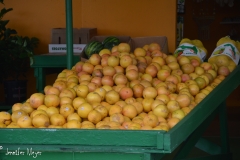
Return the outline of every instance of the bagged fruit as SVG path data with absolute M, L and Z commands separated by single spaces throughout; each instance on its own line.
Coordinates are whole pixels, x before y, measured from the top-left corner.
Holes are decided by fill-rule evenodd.
M 231 43 L 235 46 L 236 46 L 236 42 L 229 37 L 230 36 L 226 36 L 221 38 L 220 38 L 216 44 L 216 48 L 217 47 L 223 44 L 227 43 Z
M 189 38 L 186 38 L 182 39 L 179 45 L 175 51 L 174 54 L 175 57 L 186 56 L 191 60 L 192 59 L 196 59 L 200 62 L 203 62 L 205 59 L 207 54 L 207 50 L 206 49 L 203 45 L 201 41 L 197 39 L 193 40 L 187 39 Z
M 212 54 L 208 60 L 208 62 L 213 63 L 215 63 L 218 67 L 225 66 L 230 70 L 230 72 L 235 69 L 238 64 L 240 58 L 239 51 L 239 45 L 240 43 L 237 41 L 231 40 L 230 37 L 227 36 L 222 38 L 217 42 L 217 46 L 212 53 Z

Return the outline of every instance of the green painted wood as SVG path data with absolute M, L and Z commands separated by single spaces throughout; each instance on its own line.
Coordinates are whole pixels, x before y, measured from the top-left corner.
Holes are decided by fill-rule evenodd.
M 194 131 L 205 119 L 211 115 L 216 108 L 218 108 L 221 103 L 239 86 L 240 82 L 240 66 L 236 66 L 238 67 L 227 77 L 204 99 L 185 117 L 173 128 L 168 132 L 164 135 L 164 150 L 168 152 L 171 152 L 176 148 L 184 141 L 185 141 L 190 134 L 194 132 Z
M 0 129 L 0 143 L 8 145 L 18 145 L 22 144 L 31 145 L 40 145 L 45 144 L 45 149 L 47 145 L 68 145 L 78 145 L 82 147 L 82 149 L 97 148 L 105 148 L 105 151 L 114 149 L 119 150 L 119 147 L 126 150 L 130 150 L 134 147 L 133 151 L 140 150 L 144 152 L 159 153 L 170 153 L 176 148 L 192 134 L 203 122 L 205 120 L 217 109 L 222 101 L 238 86 L 240 81 L 239 74 L 239 65 L 238 68 L 230 75 L 197 106 L 180 122 L 172 129 L 168 132 L 152 131 L 141 131 L 131 130 L 133 131 L 125 130 L 84 130 L 62 129 Z M 71 146 L 70 148 L 65 148 L 71 150 Z M 90 148 L 86 148 L 87 145 Z
M 135 146 L 148 147 L 152 147 L 157 148 L 157 138 L 161 131 L 136 131 L 126 130 L 128 131 L 120 130 L 98 130 L 92 129 L 94 130 L 72 129 L 10 129 L 4 128 L 0 130 L 0 143 L 11 144 L 69 144 L 74 145 L 74 144 L 90 146 Z M 161 133 L 164 134 L 164 132 Z
M 44 91 L 42 90 L 44 89 L 46 82 L 46 70 L 50 68 L 66 68 L 67 64 L 67 58 L 66 54 L 45 54 L 41 55 L 37 55 L 33 56 L 33 63 L 30 67 L 34 68 L 34 75 L 36 78 L 36 88 L 38 92 Z M 80 55 L 78 54 L 74 54 L 73 57 L 73 64 L 75 65 L 76 63 L 80 61 Z
M 67 45 L 66 43 L 67 49 L 67 69 L 71 69 L 73 65 L 73 30 L 72 13 L 72 0 L 65 0 L 66 12 L 66 37 Z
M 143 158 L 143 160 L 153 160 L 153 159 L 150 153 L 144 153 Z
M 200 138 L 197 144 L 196 145 L 197 148 L 199 148 L 207 153 L 211 154 L 212 155 L 222 154 L 221 153 L 221 147 L 218 145 L 209 141 L 204 138 Z
M 174 158 L 175 159 L 181 159 L 186 158 L 196 144 L 202 136 L 203 133 L 209 125 L 211 121 L 212 121 L 219 111 L 218 107 L 211 115 L 212 116 L 207 117 L 207 119 L 199 125 L 197 129 L 193 132 L 190 135 L 182 144 L 180 148 L 176 154 Z M 203 150 L 206 147 L 210 147 L 212 146 L 198 146 L 197 144 L 197 147 Z M 205 143 L 206 145 L 208 144 L 206 143 Z M 203 147 L 204 147 L 204 148 L 200 148 Z
M 43 145 L 27 144 L 5 144 L 3 143 L 1 144 L 2 148 L 0 151 L 1 152 L 6 153 L 8 149 L 9 150 L 13 151 L 18 150 L 22 150 L 24 151 L 28 149 L 29 148 L 33 148 L 33 150 L 37 150 L 43 152 L 103 152 L 130 153 L 143 153 L 150 154 L 154 153 L 159 154 L 160 150 L 151 147 L 133 146 L 100 146 L 94 145 L 96 146 L 84 145 L 65 145 L 61 144 L 57 145 L 52 145 L 46 144 L 48 145 L 41 144 Z
M 38 73 L 38 68 L 34 68 L 34 77 L 36 77 L 36 89 L 38 90 L 39 83 L 40 79 L 38 79 L 39 71 Z
M 13 107 L 11 105 L 1 104 L 0 107 L 0 111 L 7 111 L 11 109 Z
M 20 154 L 22 155 L 5 155 L 8 153 L 1 153 L 0 151 L 0 160 L 31 160 L 35 159 L 40 160 L 49 160 L 53 159 L 64 160 L 74 160 L 73 158 L 73 156 L 74 158 L 73 153 L 69 152 L 65 152 L 61 153 L 62 152 L 57 153 L 51 152 L 42 152 L 41 155 L 37 155 L 37 158 L 36 155 L 30 153 L 30 155 L 25 149 L 24 154 L 25 155 Z
M 164 133 L 167 133 L 164 131 L 160 132 L 157 134 L 157 143 L 156 141 L 157 145 L 157 149 L 163 149 L 164 145 L 163 147 L 163 143 L 164 139 L 163 140 L 164 136 Z
M 227 116 L 226 112 L 227 114 L 226 107 L 226 100 L 225 102 L 221 104 L 220 109 L 219 120 L 220 118 L 220 131 L 221 139 L 222 153 L 228 153 L 230 152 L 229 145 L 228 127 L 227 120 Z
M 216 155 L 212 155 L 199 157 L 191 158 L 184 158 L 184 160 L 232 160 L 232 154 L 220 154 Z M 181 160 L 183 160 L 182 158 Z
M 75 151 L 74 156 L 74 160 L 125 160 L 123 159 L 128 160 L 143 160 L 143 154 L 124 153 L 106 153 L 108 152 L 100 153 L 76 153 Z
M 74 145 L 79 146 L 81 151 L 98 151 L 102 150 L 106 152 L 114 151 L 124 153 L 126 152 L 159 153 L 165 154 L 170 153 L 184 141 L 209 117 L 213 114 L 213 113 L 232 91 L 238 86 L 240 81 L 239 74 L 239 65 L 238 68 L 235 70 L 214 90 L 197 106 L 179 123 L 174 128 L 168 132 L 153 131 L 119 130 L 85 130 L 63 129 L 0 129 L 0 143 L 6 145 L 13 145 L 15 146 L 23 144 L 32 146 L 33 145 L 43 145 L 41 149 L 51 147 L 58 144 L 58 148 L 55 148 L 57 152 L 64 150 L 69 152 L 74 150 Z
M 45 79 L 46 79 L 45 70 L 46 69 L 40 68 L 35 68 L 34 71 L 34 75 L 36 78 L 36 88 L 38 92 L 44 91 L 43 90 L 46 84 Z
M 30 160 L 34 159 L 41 160 L 48 160 L 52 159 L 65 160 L 122 160 L 124 159 L 129 160 L 127 159 L 136 160 L 143 160 L 143 154 L 123 153 L 111 153 L 101 152 L 103 153 L 95 152 L 91 153 L 87 152 L 56 152 L 41 152 L 41 154 L 37 154 L 37 156 L 36 158 L 36 154 L 32 154 L 27 152 L 28 151 L 24 151 L 24 155 L 6 155 L 6 153 L 0 153 L 0 159 L 7 160 Z
M 151 153 L 150 156 L 150 160 L 159 160 L 163 158 L 165 158 L 163 157 L 167 154 L 161 153 Z
M 55 68 L 62 67 L 67 68 L 67 55 L 65 54 L 44 54 L 40 55 L 34 55 L 33 58 L 33 64 L 30 66 L 33 68 L 40 68 L 38 67 L 45 68 Z M 74 54 L 73 57 L 73 64 L 75 64 L 80 61 L 80 54 Z

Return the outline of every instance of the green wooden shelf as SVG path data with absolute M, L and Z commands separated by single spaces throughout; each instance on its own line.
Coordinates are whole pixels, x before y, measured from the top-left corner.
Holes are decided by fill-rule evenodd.
M 48 68 L 52 67 L 53 68 L 62 67 L 67 68 L 67 56 L 66 54 L 48 53 L 47 54 L 35 55 L 33 57 L 33 64 L 30 66 L 34 68 L 40 67 L 44 68 Z M 74 64 L 80 61 L 80 54 L 73 54 L 73 62 Z
M 44 91 L 43 90 L 46 84 L 46 77 L 47 73 L 53 69 L 59 68 L 63 68 L 66 69 L 67 67 L 67 55 L 65 54 L 44 54 L 40 55 L 35 55 L 33 58 L 33 63 L 30 67 L 34 68 L 34 75 L 36 78 L 36 88 L 38 92 Z M 73 65 L 80 61 L 80 54 L 73 54 Z
M 56 159 L 63 160 L 67 159 L 78 160 L 119 160 L 125 159 L 138 160 L 157 160 L 161 159 L 177 150 L 174 159 L 185 159 L 193 147 L 195 146 L 209 153 L 209 157 L 197 157 L 194 159 L 231 159 L 231 154 L 229 150 L 227 125 L 226 120 L 226 106 L 225 99 L 240 85 L 240 68 L 239 66 L 200 103 L 183 119 L 173 128 L 169 132 L 159 131 L 122 130 L 64 129 L 16 129 L 4 128 L 0 129 L 0 159 L 9 160 L 26 160 L 36 158 L 39 160 L 52 159 Z M 37 78 L 37 90 L 41 92 L 45 84 L 45 69 L 61 67 L 71 68 L 73 64 L 79 61 L 79 57 L 71 54 L 65 55 L 42 55 L 34 56 L 34 63 L 32 66 L 34 69 L 34 73 Z M 218 114 L 220 118 L 221 146 L 216 145 L 202 139 L 202 134 L 210 123 Z M 67 24 L 67 32 L 68 46 L 72 45 L 71 0 L 66 0 Z M 72 54 L 71 47 L 67 52 Z M 15 155 L 9 155 L 9 153 L 15 153 Z
M 0 102 L 0 111 L 6 111 L 11 110 L 12 106 L 4 103 L 3 101 L 1 104 Z

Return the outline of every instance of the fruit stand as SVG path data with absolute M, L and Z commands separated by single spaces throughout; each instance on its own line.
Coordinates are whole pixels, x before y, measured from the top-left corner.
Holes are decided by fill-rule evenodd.
M 9 160 L 21 159 L 25 160 L 37 158 L 41 160 L 50 159 L 57 159 L 90 160 L 94 159 L 99 160 L 120 160 L 125 159 L 138 160 L 177 159 L 186 159 L 194 146 L 208 153 L 210 156 L 202 157 L 194 157 L 194 159 L 231 159 L 231 155 L 228 142 L 228 135 L 226 111 L 226 98 L 240 85 L 240 66 L 238 66 L 188 114 L 168 132 L 161 130 L 132 130 L 98 129 L 70 129 L 48 128 L 0 128 L 0 159 Z M 65 64 L 69 70 L 78 59 L 73 57 L 72 52 L 72 48 L 68 47 L 68 55 L 64 56 L 54 56 L 51 61 L 48 56 L 40 56 L 35 59 L 35 75 L 37 78 L 37 87 L 38 91 L 42 90 L 44 83 L 44 68 L 53 67 L 64 67 Z M 221 147 L 206 140 L 202 136 L 204 132 L 210 123 L 218 114 L 220 119 Z M 71 0 L 66 0 L 68 39 L 67 45 L 72 46 L 72 37 L 71 32 L 72 27 L 71 16 Z M 172 155 L 172 159 L 167 157 Z
M 202 101 L 183 119 L 173 128 L 169 132 L 161 131 L 113 130 L 77 129 L 4 129 L 0 129 L 0 142 L 1 146 L 0 155 L 2 159 L 32 159 L 34 155 L 39 159 L 48 159 L 51 157 L 62 159 L 135 159 L 143 159 L 145 160 L 160 159 L 170 154 L 177 149 L 176 159 L 180 159 L 185 158 L 194 146 L 199 148 L 210 154 L 206 159 L 220 159 L 218 158 L 228 159 L 232 156 L 229 151 L 227 125 L 226 118 L 226 107 L 225 100 L 230 94 L 240 83 L 240 68 L 239 66 Z M 221 147 L 209 142 L 202 138 L 202 134 L 217 114 L 220 116 L 221 140 Z M 204 160 L 204 157 L 199 158 Z

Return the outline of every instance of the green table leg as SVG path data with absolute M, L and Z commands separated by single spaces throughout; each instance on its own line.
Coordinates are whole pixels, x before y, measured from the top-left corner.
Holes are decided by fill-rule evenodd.
M 35 68 L 34 71 L 34 75 L 36 78 L 36 88 L 38 92 L 42 92 L 45 86 L 46 81 L 45 70 L 44 68 Z
M 73 30 L 72 13 L 72 0 L 67 0 L 65 1 L 66 5 L 66 30 L 67 34 L 66 32 L 67 46 L 67 69 L 71 69 L 73 65 L 73 33 L 72 29 Z
M 204 151 L 210 155 L 208 156 L 192 158 L 193 159 L 197 160 L 197 159 L 201 160 L 205 159 L 214 160 L 223 159 L 227 159 L 231 160 L 232 159 L 232 155 L 229 150 L 229 144 L 228 131 L 227 124 L 226 107 L 226 103 L 224 100 L 224 102 L 220 104 L 218 108 L 197 128 L 182 145 L 175 157 L 175 159 L 182 159 L 186 158 L 188 154 L 194 146 Z M 221 141 L 221 147 L 203 138 L 201 138 L 201 136 L 207 127 L 213 119 L 217 114 L 218 112 L 220 120 Z
M 216 109 L 198 128 L 190 135 L 182 145 L 179 150 L 176 154 L 174 158 L 175 159 L 181 159 L 186 158 L 191 151 L 195 145 L 199 140 L 202 136 L 203 133 L 217 114 L 218 113 L 218 109 Z
M 230 152 L 229 145 L 228 129 L 227 120 L 226 102 L 225 100 L 220 106 L 219 119 L 220 117 L 220 127 L 221 139 L 222 153 L 228 153 Z

